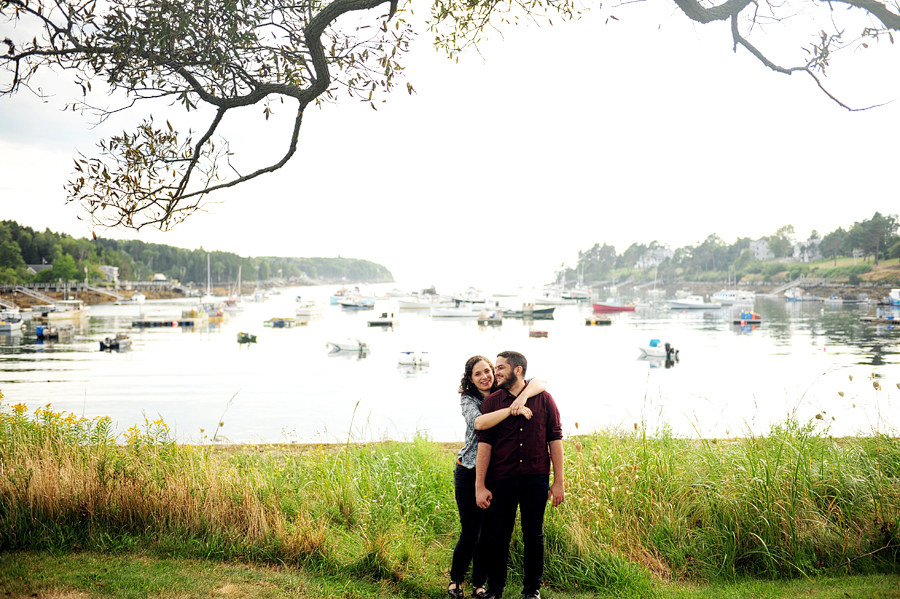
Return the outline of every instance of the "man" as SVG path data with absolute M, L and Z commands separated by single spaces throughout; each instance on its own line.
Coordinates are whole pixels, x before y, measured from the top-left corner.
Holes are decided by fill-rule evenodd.
M 547 501 L 551 500 L 554 508 L 564 501 L 563 455 L 561 421 L 557 406 L 550 394 L 544 392 L 528 400 L 532 415 L 530 420 L 521 415 L 510 416 L 492 428 L 478 431 L 479 442 L 476 463 L 476 500 L 481 509 L 492 507 L 494 540 L 496 549 L 494 561 L 489 567 L 490 598 L 502 597 L 506 581 L 509 546 L 515 523 L 516 513 L 520 509 L 524 551 L 523 596 L 527 599 L 540 599 L 544 556 L 543 520 Z M 509 407 L 525 386 L 526 358 L 518 352 L 506 351 L 498 354 L 495 366 L 495 379 L 500 389 L 485 399 L 482 408 L 483 414 Z M 554 476 L 553 485 L 548 484 L 551 462 Z

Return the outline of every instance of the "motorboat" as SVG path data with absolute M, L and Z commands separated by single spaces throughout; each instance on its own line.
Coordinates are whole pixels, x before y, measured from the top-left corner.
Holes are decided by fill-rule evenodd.
M 561 295 L 547 295 L 534 299 L 534 305 L 551 305 L 555 306 L 564 305 L 574 305 L 578 303 L 578 300 L 573 298 L 565 298 Z
M 715 302 L 725 305 L 753 303 L 755 300 L 755 293 L 751 291 L 741 290 L 721 290 L 711 295 L 710 299 Z
M 466 306 L 452 307 L 435 307 L 431 308 L 431 317 L 448 318 L 477 318 L 481 312 L 482 308 L 465 305 Z
M 33 319 L 37 321 L 71 320 L 89 317 L 90 307 L 85 305 L 82 300 L 60 300 L 54 303 L 52 308 L 35 313 Z
M 146 296 L 140 292 L 135 292 L 132 296 L 116 301 L 113 305 L 122 305 L 143 304 L 146 300 Z
M 604 302 L 596 302 L 592 304 L 594 313 L 635 312 L 635 306 L 631 304 L 627 305 L 617 301 L 612 298 L 610 298 Z
M 534 338 L 548 338 L 548 331 L 544 330 L 529 329 L 529 337 Z
M 399 352 L 398 364 L 402 366 L 430 366 L 430 361 L 428 351 L 423 351 L 412 349 Z
M 240 344 L 244 344 L 257 343 L 257 336 L 246 332 L 237 332 L 237 342 Z
M 553 316 L 556 306 L 552 306 L 541 308 L 536 308 L 534 304 L 527 303 L 523 305 L 521 310 L 504 310 L 502 314 L 506 318 L 540 319 L 553 319 Z
M 331 351 L 355 352 L 366 351 L 369 349 L 368 344 L 357 339 L 345 339 L 343 340 L 327 342 L 327 346 L 331 348 Z
M 429 310 L 434 307 L 452 307 L 456 306 L 456 302 L 451 299 L 443 299 L 437 296 L 427 297 L 418 296 L 418 297 L 397 298 L 397 302 L 400 309 L 414 310 L 416 309 Z
M 295 311 L 296 316 L 316 316 L 324 314 L 325 306 L 319 302 L 308 300 L 298 300 L 298 305 Z
M 669 342 L 661 343 L 659 339 L 651 339 L 648 345 L 639 347 L 642 356 L 646 356 L 654 358 L 674 359 L 677 360 L 679 355 L 679 350 L 675 349 Z
M 115 337 L 108 337 L 104 340 L 100 342 L 100 349 L 103 351 L 121 351 L 130 348 L 132 343 L 130 336 L 124 333 L 117 333 Z
M 670 300 L 668 302 L 670 309 L 679 310 L 718 309 L 722 307 L 722 304 L 717 302 L 705 302 L 702 296 L 692 295 L 682 299 Z
M 784 291 L 784 296 L 787 301 L 803 301 L 804 297 L 803 289 L 796 287 Z
M 15 311 L 6 311 L 0 312 L 0 333 L 14 333 L 21 332 L 24 328 L 24 322 L 17 310 Z
M 222 304 L 221 308 L 224 312 L 229 313 L 239 313 L 244 311 L 243 301 L 238 298 L 227 298 Z
M 350 294 L 339 298 L 336 303 L 345 309 L 373 309 L 376 301 L 375 298 L 365 297 L 358 294 Z

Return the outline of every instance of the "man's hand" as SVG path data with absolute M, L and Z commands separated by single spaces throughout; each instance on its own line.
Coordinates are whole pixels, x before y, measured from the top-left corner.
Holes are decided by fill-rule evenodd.
M 476 488 L 476 502 L 479 507 L 483 509 L 489 508 L 492 498 L 492 494 L 486 487 Z
M 565 495 L 564 482 L 560 479 L 554 479 L 554 481 L 550 488 L 548 496 L 548 500 L 552 500 L 552 507 L 557 507 L 564 501 Z

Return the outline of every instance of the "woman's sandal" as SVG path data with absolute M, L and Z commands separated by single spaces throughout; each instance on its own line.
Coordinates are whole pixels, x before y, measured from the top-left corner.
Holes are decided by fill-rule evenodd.
M 476 599 L 484 599 L 489 596 L 487 591 L 485 587 L 475 587 L 472 593 L 472 597 Z
M 462 599 L 463 595 L 462 585 L 462 581 L 451 581 L 449 586 L 448 591 L 449 596 L 453 599 Z

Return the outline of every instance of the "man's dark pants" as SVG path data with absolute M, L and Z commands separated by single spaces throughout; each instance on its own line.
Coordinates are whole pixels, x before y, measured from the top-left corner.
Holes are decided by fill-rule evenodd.
M 508 567 L 509 547 L 515 523 L 517 509 L 521 514 L 521 526 L 523 537 L 524 554 L 523 559 L 524 564 L 523 593 L 527 594 L 539 590 L 542 580 L 544 553 L 543 521 L 548 498 L 549 486 L 549 475 L 527 475 L 495 481 L 487 487 L 492 492 L 491 508 L 493 519 L 495 557 L 492 561 L 490 572 L 491 591 L 500 594 L 505 587 Z

